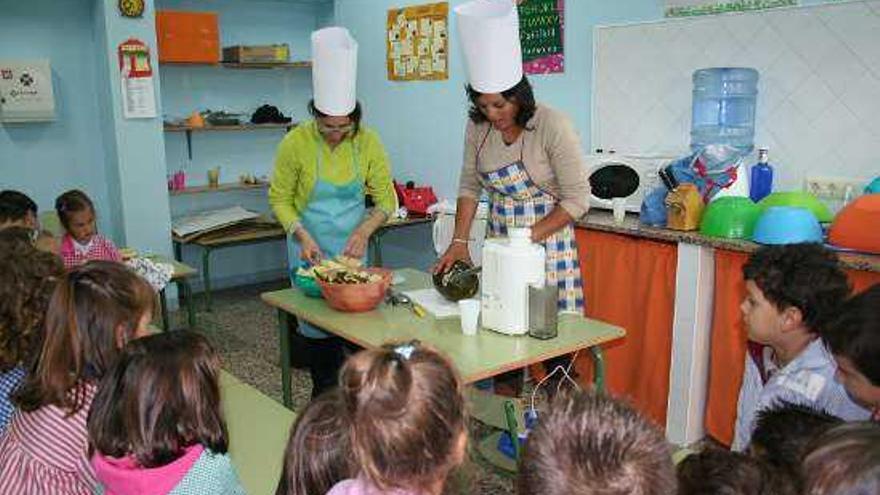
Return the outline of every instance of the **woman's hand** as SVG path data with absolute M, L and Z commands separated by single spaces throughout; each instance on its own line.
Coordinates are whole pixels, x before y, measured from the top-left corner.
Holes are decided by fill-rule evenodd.
M 369 240 L 369 235 L 365 233 L 362 229 L 358 228 L 353 231 L 346 243 L 343 253 L 346 256 L 357 259 L 362 259 L 366 252 Z
M 320 248 L 316 242 L 304 228 L 301 226 L 293 233 L 300 245 L 300 258 L 303 260 L 308 262 L 313 265 L 319 264 L 323 258 L 323 254 Z
M 440 273 L 449 269 L 455 261 L 462 260 L 471 265 L 473 264 L 469 254 L 468 245 L 466 242 L 460 242 L 453 240 L 446 252 L 442 255 L 433 269 L 433 273 Z

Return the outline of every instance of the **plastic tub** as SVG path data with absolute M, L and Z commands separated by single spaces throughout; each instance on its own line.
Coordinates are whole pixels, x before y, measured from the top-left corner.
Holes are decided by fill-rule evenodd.
M 821 243 L 823 239 L 823 232 L 818 220 L 810 210 L 798 207 L 780 206 L 766 208 L 754 227 L 753 240 L 758 243 L 775 245 L 816 242 Z
M 858 198 L 840 211 L 831 226 L 829 233 L 829 242 L 836 246 L 869 253 L 880 254 L 880 194 L 868 194 Z
M 762 211 L 770 207 L 779 206 L 785 206 L 805 208 L 811 211 L 818 220 L 823 223 L 832 222 L 833 215 L 827 205 L 820 200 L 814 195 L 805 191 L 787 191 L 785 192 L 776 192 L 772 193 L 760 201 L 758 205 Z
M 711 237 L 739 239 L 751 239 L 755 225 L 760 215 L 760 208 L 747 197 L 733 196 L 719 198 L 710 202 L 705 211 L 700 224 L 700 232 L 704 235 Z

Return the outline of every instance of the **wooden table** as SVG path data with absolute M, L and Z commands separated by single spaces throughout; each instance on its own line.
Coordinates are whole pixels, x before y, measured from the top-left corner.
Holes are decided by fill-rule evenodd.
M 188 279 L 198 273 L 196 269 L 179 261 L 170 259 L 161 255 L 147 255 L 143 257 L 157 263 L 163 263 L 173 265 L 173 272 L 170 281 L 175 283 L 178 287 L 178 291 L 182 293 L 182 299 L 187 309 L 187 329 L 193 329 L 196 324 L 196 318 L 191 286 Z M 167 299 L 164 287 L 160 292 L 160 306 L 163 330 L 170 330 L 170 324 L 167 306 Z
M 510 336 L 482 329 L 475 337 L 461 334 L 459 318 L 439 320 L 429 316 L 420 318 L 404 306 L 393 307 L 383 303 L 375 310 L 363 313 L 342 313 L 329 308 L 323 299 L 309 298 L 296 288 L 262 293 L 262 300 L 278 310 L 283 396 L 283 404 L 289 408 L 291 404 L 290 343 L 288 320 L 290 315 L 311 323 L 362 347 L 375 348 L 385 343 L 417 339 L 436 348 L 450 357 L 466 384 L 470 383 L 589 347 L 594 353 L 599 377 L 605 376 L 599 345 L 622 337 L 626 334 L 622 328 L 573 314 L 560 314 L 558 337 L 548 340 L 539 340 L 524 336 Z M 397 271 L 405 280 L 396 286 L 400 291 L 431 287 L 430 275 L 409 268 Z
M 218 249 L 242 245 L 260 243 L 286 239 L 286 233 L 279 223 L 267 221 L 245 223 L 202 235 L 194 239 L 189 240 L 173 235 L 174 252 L 176 260 L 182 261 L 182 246 L 186 244 L 202 248 L 202 275 L 206 307 L 208 311 L 212 311 L 210 260 L 211 253 Z M 432 217 L 421 218 L 391 219 L 374 233 L 369 242 L 369 249 L 371 257 L 370 264 L 374 266 L 382 266 L 381 242 L 383 236 L 389 231 L 412 226 L 425 224 L 433 222 Z

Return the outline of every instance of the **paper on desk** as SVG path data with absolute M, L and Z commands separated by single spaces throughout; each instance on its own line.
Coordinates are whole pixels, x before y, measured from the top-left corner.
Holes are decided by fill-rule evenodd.
M 409 291 L 404 291 L 404 294 L 408 296 L 416 303 L 422 306 L 428 312 L 439 319 L 458 317 L 460 314 L 458 304 L 445 299 L 440 293 L 433 288 Z
M 181 237 L 186 237 L 194 233 L 201 232 L 206 232 L 247 220 L 258 218 L 261 214 L 250 211 L 240 206 L 234 206 L 227 208 L 205 211 L 174 219 L 172 223 L 172 229 L 173 233 Z

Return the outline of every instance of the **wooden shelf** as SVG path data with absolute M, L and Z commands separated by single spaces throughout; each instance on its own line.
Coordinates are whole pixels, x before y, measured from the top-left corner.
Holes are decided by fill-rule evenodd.
M 214 192 L 223 192 L 245 190 L 250 190 L 265 189 L 269 186 L 268 182 L 262 182 L 255 184 L 246 184 L 239 182 L 234 183 L 224 183 L 220 184 L 216 187 L 212 187 L 207 185 L 190 187 L 180 190 L 169 190 L 169 195 L 173 196 L 195 194 Z
M 184 66 L 221 67 L 231 69 L 304 69 L 311 68 L 313 62 L 309 61 L 296 61 L 292 62 L 275 63 L 269 62 L 220 62 L 216 63 L 194 62 L 160 62 L 160 65 L 175 66 Z
M 201 132 L 224 131 L 248 131 L 268 129 L 287 129 L 295 127 L 298 123 L 294 122 L 288 123 L 247 124 L 233 125 L 206 125 L 203 127 L 193 127 L 185 125 L 164 124 L 164 132 Z

